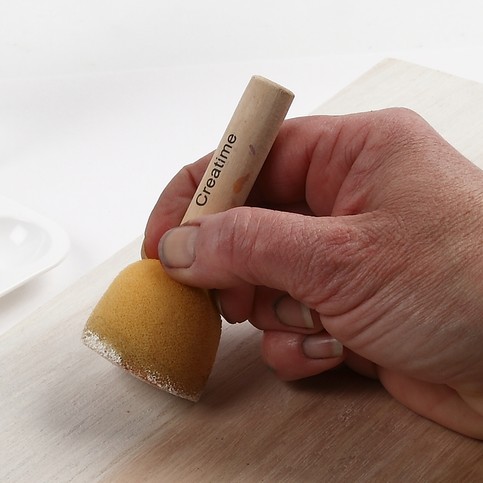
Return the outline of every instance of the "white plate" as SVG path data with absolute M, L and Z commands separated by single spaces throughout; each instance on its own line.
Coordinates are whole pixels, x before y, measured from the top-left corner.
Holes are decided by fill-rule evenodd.
M 4 295 L 38 275 L 56 266 L 65 256 L 69 249 L 69 240 L 65 231 L 52 221 L 28 208 L 24 207 L 13 201 L 0 196 L 0 297 Z

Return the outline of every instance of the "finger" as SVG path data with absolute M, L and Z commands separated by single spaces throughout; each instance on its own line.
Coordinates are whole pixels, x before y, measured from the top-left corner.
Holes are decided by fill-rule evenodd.
M 147 258 L 158 258 L 157 246 L 162 235 L 169 229 L 179 225 L 182 219 L 211 158 L 211 153 L 192 164 L 188 165 L 181 169 L 165 188 L 161 194 L 149 217 L 145 231 L 143 245 Z
M 289 331 L 304 334 L 320 332 L 323 328 L 317 313 L 291 297 L 286 293 L 265 287 L 257 287 L 254 303 L 249 319 L 251 323 L 261 330 L 268 331 Z
M 305 128 L 310 124 L 307 119 L 302 118 L 294 121 L 288 121 L 283 125 L 270 155 L 257 181 L 259 187 L 255 186 L 246 204 L 270 206 L 283 205 L 285 209 L 291 204 L 297 205 L 291 211 L 307 211 L 304 199 L 304 186 L 309 160 L 307 156 L 313 149 L 311 144 L 318 140 L 312 136 L 313 131 Z M 170 228 L 179 225 L 211 158 L 212 152 L 192 164 L 186 166 L 174 177 L 161 194 L 149 217 L 146 228 L 143 246 L 147 257 L 152 258 L 157 258 L 157 245 L 162 235 Z M 287 175 L 291 182 L 287 183 Z M 271 168 L 266 167 L 271 164 Z
M 362 203 L 366 201 L 372 189 L 368 179 L 371 171 L 386 163 L 392 158 L 399 158 L 400 151 L 411 150 L 409 138 L 414 138 L 416 132 L 419 140 L 414 140 L 414 144 L 419 144 L 420 138 L 426 136 L 437 137 L 436 132 L 419 116 L 410 110 L 394 108 L 378 111 L 340 116 L 312 116 L 293 119 L 285 122 L 261 172 L 253 191 L 259 198 L 265 200 L 264 206 L 277 209 L 284 205 L 295 205 L 303 201 L 311 213 L 319 216 L 353 214 Z M 351 179 L 347 180 L 348 173 L 356 167 Z
M 392 157 L 399 158 L 402 151 L 411 149 L 409 140 L 417 131 L 419 138 L 426 136 L 442 141 L 427 123 L 416 114 L 406 109 L 390 109 L 379 111 L 341 116 L 309 116 L 285 121 L 273 146 L 251 193 L 247 204 L 319 216 L 352 214 L 369 204 L 372 187 L 368 174 L 383 161 L 386 166 L 391 164 L 387 161 Z M 148 221 L 146 229 L 145 252 L 150 257 L 156 257 L 156 244 L 166 230 L 179 224 L 211 157 L 210 153 L 192 164 L 182 169 L 168 185 L 159 198 Z M 356 168 L 350 180 L 345 179 L 356 163 Z M 420 139 L 413 142 L 419 147 Z
M 310 161 L 307 157 L 313 149 L 312 144 L 317 142 L 317 137 L 314 137 L 309 118 L 302 118 L 287 122 L 283 125 L 272 150 L 247 201 L 247 205 L 280 206 L 289 211 L 308 212 L 304 198 L 304 185 L 308 165 Z M 197 161 L 182 168 L 170 182 L 162 192 L 149 217 L 145 231 L 143 245 L 147 258 L 157 258 L 157 245 L 162 235 L 169 229 L 179 225 L 211 158 L 212 153 L 206 155 Z
M 474 438 L 483 439 L 483 416 L 469 406 L 456 391 L 445 385 L 420 381 L 385 368 L 378 368 L 379 379 L 392 396 L 411 410 L 445 427 Z
M 257 287 L 247 283 L 241 283 L 236 286 L 221 290 L 215 290 L 218 308 L 222 316 L 230 323 L 238 323 L 248 320 L 257 328 L 263 330 L 279 330 L 282 325 L 276 316 L 273 309 L 276 301 L 281 295 L 281 292 L 260 286 Z
M 339 311 L 341 303 L 346 311 L 359 303 L 372 289 L 374 278 L 369 278 L 370 270 L 377 265 L 384 254 L 373 237 L 365 233 L 365 215 L 335 218 L 312 217 L 245 207 L 199 218 L 191 225 L 169 230 L 161 240 L 159 248 L 160 258 L 170 276 L 185 284 L 207 288 L 223 289 L 236 286 L 243 282 L 258 286 L 264 286 L 285 292 L 311 309 L 328 314 Z M 375 224 L 370 230 L 378 230 Z
M 247 204 L 310 214 L 325 215 L 330 214 L 339 188 L 348 170 L 363 147 L 368 117 L 375 118 L 373 114 L 335 117 L 325 116 L 313 116 L 289 120 L 284 123 L 256 182 Z M 156 257 L 156 244 L 167 229 L 179 224 L 211 157 L 210 153 L 195 163 L 183 168 L 166 187 L 155 206 L 146 225 L 144 249 L 148 257 Z M 316 178 L 316 186 L 307 182 L 310 169 Z M 313 205 L 313 210 L 307 205 L 306 194 Z M 320 196 L 321 190 L 325 191 L 324 196 Z
M 363 376 L 373 379 L 378 379 L 378 369 L 376 364 L 352 351 L 345 348 L 345 365 L 355 372 Z
M 288 332 L 265 331 L 263 335 L 262 344 L 262 355 L 266 363 L 276 374 L 281 380 L 294 380 L 312 376 L 333 368 L 342 363 L 344 359 L 343 348 L 338 342 L 326 333 L 321 333 L 307 336 Z
M 213 290 L 215 300 L 220 313 L 226 321 L 232 324 L 244 322 L 250 317 L 254 303 L 256 288 L 252 285 L 245 283 L 241 283 L 236 286 L 228 288 L 224 290 Z
M 323 328 L 318 314 L 281 291 L 262 286 L 255 287 L 249 284 L 241 284 L 241 285 L 223 290 L 216 290 L 216 298 L 219 311 L 228 322 L 236 323 L 248 320 L 257 328 L 261 330 L 280 331 L 287 331 L 305 334 L 320 332 Z

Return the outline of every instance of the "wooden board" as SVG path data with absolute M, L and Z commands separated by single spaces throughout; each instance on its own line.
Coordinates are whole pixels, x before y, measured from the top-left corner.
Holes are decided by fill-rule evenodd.
M 197 482 L 412 481 L 483 481 L 483 444 L 454 433 L 420 417 L 398 404 L 378 384 L 341 369 L 297 383 L 282 383 L 264 366 L 259 357 L 259 333 L 248 324 L 225 326 L 217 361 L 204 395 L 197 405 L 168 395 L 128 375 L 83 346 L 79 339 L 87 316 L 114 276 L 138 256 L 140 240 L 135 241 L 0 339 L 0 481 L 25 482 L 79 481 L 136 482 L 140 481 Z M 343 113 L 405 104 L 421 113 L 467 156 L 483 167 L 483 139 L 481 129 L 483 114 L 483 86 L 424 68 L 392 60 L 381 63 L 316 111 L 327 113 Z

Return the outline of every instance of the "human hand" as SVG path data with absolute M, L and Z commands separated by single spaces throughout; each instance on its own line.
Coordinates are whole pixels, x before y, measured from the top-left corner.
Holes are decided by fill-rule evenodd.
M 248 320 L 263 331 L 262 355 L 281 379 L 290 380 L 317 374 L 344 362 L 357 372 L 377 378 L 395 398 L 419 414 L 466 435 L 483 439 L 483 218 L 483 173 L 443 140 L 425 121 L 411 111 L 394 109 L 370 113 L 336 117 L 320 116 L 286 121 L 252 192 L 249 206 L 199 218 L 182 227 L 177 227 L 209 160 L 209 156 L 183 169 L 164 190 L 147 224 L 144 246 L 147 256 L 155 258 L 159 255 L 169 275 L 183 283 L 217 290 L 217 297 L 224 317 L 233 323 Z

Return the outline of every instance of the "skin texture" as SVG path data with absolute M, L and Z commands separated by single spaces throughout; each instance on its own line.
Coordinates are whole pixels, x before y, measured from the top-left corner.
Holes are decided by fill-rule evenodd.
M 216 290 L 219 306 L 229 322 L 249 321 L 263 331 L 262 356 L 282 380 L 294 380 L 319 373 L 344 363 L 361 374 L 378 378 L 391 395 L 412 410 L 444 426 L 471 437 L 483 439 L 483 200 L 483 173 L 446 142 L 418 115 L 403 108 L 345 116 L 318 116 L 286 120 L 248 201 L 249 206 L 195 219 L 186 226 L 176 229 L 208 162 L 209 155 L 183 169 L 164 190 L 147 223 L 144 248 L 148 257 L 159 257 L 170 276 L 183 283 Z

